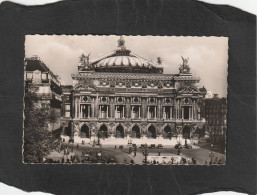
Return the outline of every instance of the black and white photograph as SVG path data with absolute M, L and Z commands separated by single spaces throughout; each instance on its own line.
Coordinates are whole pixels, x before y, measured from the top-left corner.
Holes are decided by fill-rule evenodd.
M 111 35 L 107 36 L 83 35 L 26 35 L 25 40 L 24 79 L 25 90 L 24 95 L 23 156 L 23 163 L 101 164 L 174 165 L 226 165 L 227 100 L 228 50 L 229 52 L 228 37 L 145 36 L 121 36 Z

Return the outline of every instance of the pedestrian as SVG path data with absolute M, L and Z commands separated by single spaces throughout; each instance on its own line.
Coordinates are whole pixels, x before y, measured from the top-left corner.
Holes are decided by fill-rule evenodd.
M 159 157 L 161 153 L 159 149 L 158 153 Z
M 178 148 L 178 150 L 177 154 L 180 155 L 180 148 Z
M 115 151 L 117 147 L 115 144 Z

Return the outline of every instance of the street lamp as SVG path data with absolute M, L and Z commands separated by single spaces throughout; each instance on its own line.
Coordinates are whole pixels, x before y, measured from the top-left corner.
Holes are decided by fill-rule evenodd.
M 211 156 L 211 160 L 210 164 L 212 164 L 213 159 L 214 155 L 213 148 L 213 144 L 211 144 L 211 152 L 209 152 L 210 158 Z
M 144 149 L 146 150 L 144 150 L 145 164 L 147 164 L 147 157 L 148 155 L 147 144 L 145 144 L 145 148 Z

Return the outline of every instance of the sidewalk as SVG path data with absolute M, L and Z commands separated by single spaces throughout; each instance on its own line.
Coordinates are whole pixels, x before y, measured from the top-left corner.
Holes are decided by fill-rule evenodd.
M 137 152 L 135 157 L 134 154 L 135 153 L 127 154 L 130 158 L 132 158 L 133 159 L 135 164 L 141 164 L 142 165 L 143 164 L 143 160 L 144 158 L 143 154 L 142 154 L 138 152 Z

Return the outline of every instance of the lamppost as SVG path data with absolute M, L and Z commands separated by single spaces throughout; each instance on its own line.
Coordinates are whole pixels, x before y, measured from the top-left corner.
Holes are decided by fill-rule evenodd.
M 145 160 L 145 164 L 147 164 L 147 157 L 148 155 L 147 144 L 145 144 L 144 149 L 144 155 L 145 159 L 143 160 Z
M 211 152 L 209 152 L 209 155 L 211 158 L 210 164 L 212 164 L 213 159 L 214 155 L 213 148 L 213 144 L 211 144 Z

